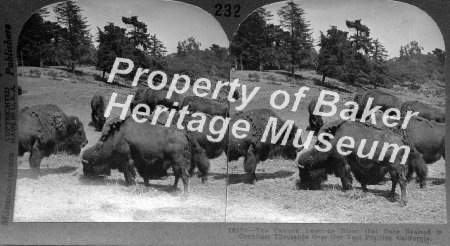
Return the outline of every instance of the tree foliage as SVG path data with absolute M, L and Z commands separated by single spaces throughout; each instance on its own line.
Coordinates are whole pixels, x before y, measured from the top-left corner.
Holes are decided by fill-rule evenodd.
M 72 0 L 68 0 L 57 4 L 54 9 L 58 23 L 63 27 L 62 32 L 63 47 L 67 50 L 69 55 L 68 60 L 68 66 L 70 67 L 72 72 L 74 71 L 76 64 L 79 64 L 81 59 L 87 55 L 86 52 L 90 52 L 91 42 L 91 36 L 89 35 L 89 31 L 87 23 L 86 18 L 82 16 L 81 12 L 82 12 L 81 8 Z
M 303 9 L 297 4 L 292 1 L 290 1 L 277 12 L 280 18 L 281 27 L 287 32 L 286 38 L 287 38 L 285 47 L 289 55 L 289 61 L 291 68 L 291 74 L 293 77 L 295 68 L 299 68 L 305 66 L 302 62 L 308 58 L 310 54 L 310 50 L 313 46 L 313 40 L 311 36 L 311 31 L 309 23 L 304 17 L 305 13 Z

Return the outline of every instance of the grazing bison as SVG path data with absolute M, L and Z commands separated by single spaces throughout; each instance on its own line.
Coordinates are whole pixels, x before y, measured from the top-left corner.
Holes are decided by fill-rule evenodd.
M 406 173 L 409 168 L 413 168 L 425 165 L 418 154 L 413 149 L 409 152 L 408 158 L 405 164 L 401 164 L 404 155 L 408 153 L 407 149 L 400 148 L 396 155 L 393 147 L 387 146 L 395 144 L 399 147 L 407 145 L 407 141 L 400 135 L 386 129 L 379 129 L 363 123 L 341 121 L 341 124 L 337 124 L 328 130 L 334 137 L 330 142 L 332 147 L 330 151 L 326 152 L 322 152 L 314 148 L 299 156 L 297 160 L 300 174 L 300 178 L 308 176 L 300 173 L 306 169 L 310 172 L 317 169 L 324 169 L 328 173 L 334 172 L 337 176 L 341 178 L 343 189 L 349 189 L 351 186 L 351 179 L 350 170 L 355 176 L 355 177 L 361 184 L 363 191 L 367 191 L 366 186 L 376 184 L 384 180 L 385 174 L 389 172 L 392 182 L 392 187 L 388 197 L 394 198 L 396 186 L 399 182 L 401 190 L 401 200 L 402 204 L 406 204 L 407 200 L 406 195 Z M 350 137 L 354 139 L 354 144 L 355 148 L 345 148 L 345 151 L 350 150 L 350 154 L 346 155 L 339 153 L 337 143 L 343 137 Z M 359 156 L 360 147 L 363 155 L 372 155 L 372 158 L 364 158 Z M 385 154 L 379 161 L 380 155 L 385 149 Z M 390 158 L 395 158 L 394 162 L 390 162 Z M 373 156 L 370 152 L 373 147 Z
M 182 104 L 184 100 L 184 95 L 174 92 L 172 93 L 171 97 L 167 100 L 166 96 L 168 92 L 168 87 L 165 87 L 160 90 L 155 90 L 148 88 L 140 88 L 136 91 L 133 99 L 130 105 L 131 112 L 137 104 L 145 104 L 149 106 L 152 112 L 157 105 L 161 105 L 165 106 L 169 108 L 179 109 Z
M 406 138 L 409 145 L 412 149 L 420 153 L 420 156 L 426 164 L 434 163 L 442 157 L 445 159 L 445 123 L 439 123 L 434 121 L 430 121 L 424 118 L 415 116 L 411 118 L 405 130 L 401 128 L 402 123 L 392 130 L 397 133 L 402 135 Z M 424 188 L 427 174 L 427 167 L 420 166 L 416 166 L 408 170 L 407 179 L 410 179 L 413 172 L 416 172 L 420 186 Z
M 378 89 L 374 89 L 366 92 L 363 94 L 357 94 L 354 99 L 355 102 L 358 103 L 359 107 L 358 109 L 357 118 L 360 118 L 362 115 L 365 107 L 369 98 L 373 98 L 371 109 L 372 108 L 376 106 L 381 106 L 380 110 L 384 112 L 386 110 L 390 108 L 395 108 L 399 110 L 400 110 L 402 105 L 402 101 L 397 97 L 396 96 L 382 90 Z
M 405 116 L 407 111 L 419 112 L 419 116 L 425 118 L 429 120 L 433 120 L 440 123 L 444 123 L 445 121 L 445 109 L 436 107 L 422 102 L 416 101 L 407 101 L 402 105 L 401 110 L 401 114 L 403 117 Z
M 96 93 L 91 100 L 91 123 L 97 131 L 101 131 L 103 126 L 105 123 L 106 119 L 104 115 L 105 113 L 105 99 L 101 94 L 97 93 Z
M 226 117 L 229 115 L 229 110 L 228 103 L 226 102 L 221 102 L 206 98 L 202 97 L 194 96 L 186 96 L 181 107 L 179 108 L 182 108 L 186 106 L 188 106 L 188 110 L 191 112 L 202 112 L 211 115 L 216 115 Z
M 45 105 L 37 105 L 21 109 L 19 115 L 19 142 L 18 151 L 20 156 L 29 151 L 30 152 L 29 163 L 32 168 L 39 169 L 42 158 L 58 152 L 64 151 L 72 155 L 78 155 L 83 147 L 88 143 L 83 125 L 77 116 L 67 116 L 58 106 L 51 104 Z
M 284 121 L 275 113 L 269 109 L 255 109 L 237 113 L 232 117 L 230 125 L 232 125 L 238 120 L 245 120 L 250 123 L 250 130 L 246 137 L 241 139 L 236 138 L 234 135 L 230 134 L 228 140 L 227 147 L 228 145 L 227 156 L 229 161 L 233 161 L 237 160 L 241 157 L 244 157 L 244 168 L 248 176 L 247 182 L 252 183 L 257 180 L 255 172 L 257 164 L 261 161 L 279 156 L 283 157 L 290 160 L 295 160 L 298 149 L 294 147 L 293 142 L 295 135 L 297 131 L 297 127 L 294 125 L 286 143 L 286 145 L 281 145 L 282 137 L 272 145 L 271 141 L 272 139 L 271 132 L 265 142 L 261 141 L 265 129 L 270 117 L 273 117 L 277 119 L 277 133 L 284 124 Z M 298 144 L 302 144 L 300 139 Z
M 125 180 L 127 184 L 134 184 L 133 169 L 135 167 L 144 180 L 144 185 L 149 186 L 149 179 L 155 176 L 162 176 L 166 175 L 167 169 L 172 167 L 175 177 L 173 188 L 176 188 L 180 177 L 182 178 L 184 189 L 184 194 L 187 195 L 188 189 L 189 173 L 192 163 L 208 161 L 205 154 L 202 149 L 198 147 L 187 132 L 173 128 L 165 127 L 158 124 L 154 125 L 148 122 L 140 123 L 135 122 L 130 116 L 123 121 L 119 120 L 109 122 L 104 128 L 99 142 L 84 152 L 82 156 L 83 170 L 84 175 L 90 176 L 97 175 L 108 175 L 111 169 L 117 169 L 124 174 Z
M 309 125 L 306 130 L 310 130 L 314 131 L 314 135 L 318 135 L 317 134 L 324 123 L 322 117 L 323 116 L 313 114 L 315 108 L 317 103 L 318 97 L 315 97 L 311 99 L 309 105 L 308 104 L 309 120 Z M 320 111 L 323 112 L 323 106 L 321 106 Z

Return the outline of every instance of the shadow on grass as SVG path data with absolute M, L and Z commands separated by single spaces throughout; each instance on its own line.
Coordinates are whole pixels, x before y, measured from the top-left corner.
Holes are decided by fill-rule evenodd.
M 129 193 L 139 193 L 144 194 L 153 190 L 150 189 L 151 188 L 161 192 L 164 192 L 172 196 L 177 196 L 182 193 L 183 187 L 183 183 L 181 177 L 177 187 L 173 189 L 173 182 L 170 178 L 160 179 L 150 179 L 148 188 L 144 185 L 144 182 L 138 182 L 134 185 L 127 185 L 123 177 L 116 178 L 112 178 L 107 176 L 88 176 L 80 175 L 79 180 L 82 185 L 95 186 L 118 186 L 128 188 L 130 188 Z M 159 184 L 154 182 L 166 182 L 166 184 Z
M 34 169 L 18 169 L 18 173 L 17 178 L 31 178 L 36 179 L 43 176 L 57 174 L 65 174 L 73 172 L 77 169 L 77 167 L 71 166 L 60 166 L 62 167 L 54 168 L 41 168 L 39 171 Z
M 446 179 L 444 178 L 427 178 L 427 181 L 430 181 L 432 185 L 441 185 L 446 183 Z
M 262 180 L 269 179 L 284 178 L 292 176 L 295 172 L 283 170 L 279 171 L 277 171 L 273 173 L 256 173 L 257 182 Z M 234 184 L 243 183 L 247 183 L 248 175 L 246 174 L 229 174 L 229 178 L 228 183 L 229 185 Z

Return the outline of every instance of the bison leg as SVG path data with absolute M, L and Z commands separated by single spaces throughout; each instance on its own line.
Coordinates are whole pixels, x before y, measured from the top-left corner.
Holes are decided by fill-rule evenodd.
M 136 184 L 135 177 L 136 177 L 136 173 L 134 169 L 134 162 L 131 158 L 126 162 L 124 162 L 125 166 L 123 168 L 122 167 L 126 184 L 127 185 L 132 185 Z
M 40 166 L 41 160 L 42 162 L 43 155 L 42 151 L 39 148 L 39 142 L 37 141 L 36 140 L 30 152 L 29 161 L 29 163 L 31 167 L 39 172 Z
M 390 192 L 388 196 L 391 200 L 394 200 L 395 198 L 395 191 L 397 183 L 399 183 L 401 190 L 401 205 L 406 205 L 407 201 L 406 194 L 406 178 L 404 172 L 404 170 L 396 170 L 391 169 L 389 172 L 391 177 L 392 183 L 392 187 Z
M 423 158 L 422 154 L 418 153 L 411 153 L 409 156 L 409 161 L 407 169 L 408 169 L 406 177 L 408 183 L 411 179 L 412 173 L 415 171 L 418 179 L 418 183 L 420 184 L 420 188 L 424 188 L 426 186 L 426 182 L 428 170 L 428 168 Z
M 253 182 L 256 181 L 257 181 L 256 173 L 256 168 L 257 164 L 259 161 L 259 157 L 255 152 L 255 148 L 253 144 L 252 144 L 247 152 L 246 156 L 244 160 L 244 167 L 245 171 L 247 174 L 247 182 L 251 184 L 255 183 Z
M 351 173 L 351 169 L 346 160 L 344 158 L 337 166 L 337 176 L 340 177 L 341 181 L 342 187 L 344 191 L 349 190 L 353 188 L 352 183 L 353 183 L 353 179 Z
M 183 171 L 181 176 L 183 183 L 183 190 L 184 190 L 183 194 L 183 198 L 186 199 L 188 196 L 188 191 L 189 177 L 189 173 L 188 175 L 187 171 Z
M 362 191 L 364 192 L 368 192 L 367 185 L 364 183 L 365 184 L 361 183 Z
M 177 166 L 172 166 L 173 171 L 175 178 L 174 185 L 173 183 L 172 189 L 176 189 L 178 185 L 179 179 L 181 176 L 181 168 Z

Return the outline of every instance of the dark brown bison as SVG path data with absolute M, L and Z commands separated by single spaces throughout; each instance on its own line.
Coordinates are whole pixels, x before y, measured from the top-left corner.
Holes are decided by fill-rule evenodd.
M 318 97 L 313 97 L 310 101 L 309 106 L 308 104 L 309 120 L 309 125 L 306 130 L 310 130 L 314 131 L 314 135 L 318 135 L 317 134 L 324 123 L 322 117 L 322 116 L 317 115 L 313 114 L 315 108 L 317 103 Z M 320 111 L 323 112 L 323 107 L 322 108 L 321 106 Z
M 21 109 L 19 115 L 19 143 L 18 150 L 20 157 L 26 152 L 30 152 L 29 163 L 32 168 L 38 169 L 43 158 L 55 153 L 62 152 L 66 152 L 72 155 L 78 155 L 83 147 L 88 143 L 83 125 L 77 116 L 67 116 L 58 106 L 51 104 L 45 105 L 37 105 Z
M 182 104 L 184 99 L 184 95 L 174 92 L 173 92 L 171 97 L 167 100 L 166 96 L 168 92 L 168 87 L 165 87 L 160 90 L 155 90 L 148 88 L 140 88 L 136 91 L 133 99 L 130 105 L 131 112 L 137 104 L 145 104 L 149 106 L 152 112 L 157 105 L 161 105 L 165 106 L 169 108 L 179 109 Z
M 135 122 L 130 116 L 124 120 L 109 121 L 109 125 L 105 125 L 99 142 L 84 152 L 82 156 L 83 170 L 84 175 L 90 176 L 99 175 L 108 175 L 111 169 L 117 169 L 124 174 L 125 180 L 127 184 L 134 184 L 133 169 L 135 167 L 147 186 L 149 185 L 149 179 L 156 176 L 165 176 L 168 168 L 172 167 L 175 177 L 175 181 L 173 187 L 176 188 L 180 177 L 182 178 L 184 189 L 184 194 L 187 195 L 188 190 L 189 172 L 193 162 L 209 162 L 202 148 L 199 148 L 187 132 L 173 128 L 162 126 L 158 124 L 154 125 L 148 122 L 140 123 Z M 197 165 L 200 166 L 210 166 L 208 165 Z
M 257 179 L 255 174 L 257 163 L 280 156 L 290 160 L 295 160 L 298 149 L 294 147 L 293 142 L 297 128 L 294 124 L 286 144 L 281 146 L 282 137 L 274 144 L 271 143 L 272 137 L 270 133 L 265 142 L 261 141 L 265 129 L 270 117 L 277 118 L 277 133 L 286 122 L 270 109 L 255 109 L 237 113 L 232 117 L 230 125 L 232 125 L 238 120 L 243 119 L 250 123 L 250 129 L 249 133 L 245 138 L 239 139 L 230 133 L 229 136 L 227 145 L 228 149 L 226 153 L 229 161 L 233 161 L 237 160 L 241 157 L 244 157 L 244 168 L 248 176 L 247 182 L 252 183 Z M 299 140 L 299 144 L 301 144 L 301 140 Z
M 186 106 L 188 106 L 188 110 L 191 112 L 202 112 L 211 115 L 216 115 L 226 117 L 229 115 L 229 109 L 228 104 L 225 100 L 225 102 L 221 102 L 214 100 L 202 97 L 192 96 L 186 96 L 181 107 L 179 108 L 182 108 Z
M 210 123 L 213 117 L 213 116 L 205 114 L 205 125 L 202 132 L 196 131 L 189 131 L 195 141 L 198 142 L 201 147 L 205 150 L 206 154 L 209 159 L 213 159 L 218 157 L 227 150 L 227 145 L 228 131 L 225 135 L 220 141 L 216 142 L 211 141 L 206 137 L 209 136 L 215 139 L 217 138 L 219 134 L 213 134 L 210 129 Z M 198 122 L 201 118 L 198 116 L 186 115 L 182 124 L 186 127 L 189 122 L 194 120 Z M 214 129 L 223 129 L 223 121 L 215 121 Z M 172 125 L 174 126 L 178 120 L 178 118 L 174 118 Z
M 96 93 L 91 100 L 91 123 L 94 128 L 98 131 L 101 131 L 106 120 L 105 115 L 104 117 L 105 111 L 105 99 L 100 93 Z
M 361 94 L 356 94 L 354 100 L 359 106 L 357 116 L 359 118 L 361 117 L 365 108 L 369 98 L 373 98 L 372 105 L 371 103 L 371 108 L 375 107 L 376 106 L 381 106 L 380 110 L 384 112 L 386 110 L 390 108 L 395 108 L 399 110 L 400 110 L 402 105 L 402 101 L 397 97 L 396 96 L 384 91 L 380 89 L 373 89 L 375 90 L 366 91 L 365 93 Z
M 406 195 L 406 173 L 409 168 L 425 165 L 418 154 L 412 148 L 409 152 L 401 146 L 407 146 L 407 142 L 402 136 L 387 129 L 379 129 L 367 124 L 356 122 L 344 121 L 332 128 L 328 129 L 330 134 L 334 136 L 330 141 L 332 147 L 330 151 L 326 152 L 322 152 L 314 148 L 298 156 L 297 162 L 299 167 L 300 178 L 304 178 L 310 175 L 300 174 L 305 171 L 310 172 L 317 169 L 322 169 L 321 172 L 334 173 L 341 178 L 342 185 L 344 190 L 351 188 L 351 176 L 350 171 L 353 173 L 357 181 L 361 183 L 363 191 L 367 191 L 366 186 L 377 184 L 385 179 L 385 174 L 389 172 L 392 182 L 392 187 L 388 197 L 394 198 L 396 186 L 399 182 L 401 190 L 401 200 L 402 204 L 406 204 L 407 200 Z M 350 150 L 350 153 L 345 155 L 338 151 L 337 142 L 343 137 L 350 137 L 354 139 L 354 148 L 346 147 L 344 151 Z M 362 145 L 360 154 L 369 155 L 375 143 L 372 158 L 363 158 L 358 154 L 361 143 Z M 406 163 L 402 164 L 402 160 L 406 154 L 409 154 L 406 159 Z M 396 154 L 395 148 L 388 145 L 395 145 L 399 148 Z M 384 149 L 386 155 L 382 155 L 380 160 L 380 156 Z M 391 163 L 390 158 L 395 158 Z M 308 179 L 305 183 L 312 182 Z
M 400 124 L 392 130 L 397 133 L 403 135 L 410 147 L 420 153 L 420 156 L 426 164 L 434 163 L 442 157 L 445 159 L 445 123 L 439 123 L 434 121 L 430 121 L 424 118 L 415 116 L 410 119 L 406 129 L 402 129 Z M 424 188 L 427 174 L 427 168 L 422 166 L 416 166 L 408 170 L 407 179 L 410 179 L 413 172 L 416 172 L 419 184 Z
M 401 110 L 401 114 L 403 117 L 405 116 L 407 111 L 419 112 L 419 116 L 425 118 L 429 120 L 433 120 L 440 123 L 444 123 L 445 121 L 445 109 L 436 107 L 422 102 L 416 101 L 407 101 L 402 105 Z

